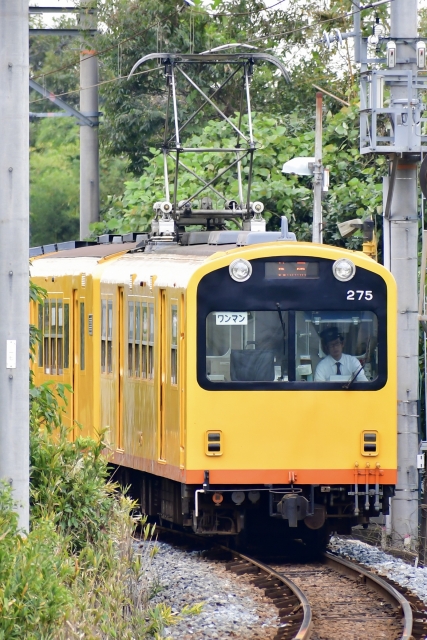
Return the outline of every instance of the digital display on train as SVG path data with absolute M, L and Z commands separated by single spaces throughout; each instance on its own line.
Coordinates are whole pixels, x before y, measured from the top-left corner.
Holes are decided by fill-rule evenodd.
M 292 279 L 297 278 L 314 279 L 319 277 L 319 262 L 314 262 L 297 261 L 295 262 L 265 262 L 265 279 Z

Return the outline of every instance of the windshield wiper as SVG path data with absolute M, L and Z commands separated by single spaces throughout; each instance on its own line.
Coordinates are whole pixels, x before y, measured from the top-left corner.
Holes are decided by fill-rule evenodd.
M 285 324 L 283 319 L 281 307 L 279 303 L 276 303 L 277 310 L 279 315 L 281 325 L 283 334 L 284 342 L 286 345 L 286 329 Z
M 365 361 L 364 363 L 354 375 L 352 379 L 348 382 L 348 384 L 343 386 L 343 388 L 348 390 L 353 383 L 361 372 L 365 367 L 369 360 L 370 356 L 370 336 L 368 339 L 366 351 L 366 356 Z

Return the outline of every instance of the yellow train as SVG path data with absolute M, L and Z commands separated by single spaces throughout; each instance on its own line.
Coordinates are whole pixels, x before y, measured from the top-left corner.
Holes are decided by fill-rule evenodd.
M 67 414 L 70 426 L 78 422 L 86 435 L 105 429 L 114 464 L 128 470 L 128 477 L 139 492 L 145 513 L 190 528 L 200 534 L 236 535 L 270 523 L 286 535 L 309 540 L 329 530 L 347 532 L 350 526 L 387 511 L 396 480 L 396 288 L 391 273 L 365 255 L 334 247 L 292 241 L 290 234 L 218 231 L 184 233 L 179 243 L 145 236 L 101 237 L 98 244 L 73 243 L 51 248 L 58 250 L 32 257 L 31 278 L 49 292 L 43 306 L 32 303 L 31 318 L 43 335 L 34 368 L 36 382 L 54 380 L 68 383 L 74 388 Z

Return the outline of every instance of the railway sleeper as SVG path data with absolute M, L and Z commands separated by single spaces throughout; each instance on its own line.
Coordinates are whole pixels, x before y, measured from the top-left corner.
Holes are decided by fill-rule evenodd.
M 283 622 L 292 622 L 301 621 L 303 617 L 303 613 L 301 612 L 295 612 L 297 613 L 286 615 L 288 616 L 283 617 Z
M 253 574 L 257 574 L 259 573 L 259 569 L 257 567 L 248 565 L 250 566 L 244 567 L 246 566 L 240 567 L 232 568 L 233 573 L 238 574 L 236 575 Z
M 295 607 L 294 606 L 299 603 L 299 599 L 295 599 L 291 601 L 289 599 L 279 598 L 273 598 L 275 599 L 271 599 L 272 603 L 278 608 L 286 608 L 289 606 Z
M 293 594 L 290 594 L 288 589 L 284 586 L 277 586 L 279 587 L 268 588 L 264 589 L 264 592 L 267 597 L 273 597 L 276 595 L 282 597 L 285 595 L 289 595 L 291 598 Z
M 258 577 L 260 578 L 255 578 L 250 582 L 259 588 L 267 588 L 271 587 L 271 588 L 280 586 L 282 583 L 278 580 L 273 578 L 271 579 L 263 577 Z

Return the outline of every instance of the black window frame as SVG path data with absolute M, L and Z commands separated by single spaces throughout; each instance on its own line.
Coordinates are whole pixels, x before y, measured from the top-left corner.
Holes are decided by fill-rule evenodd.
M 288 391 L 333 391 L 342 392 L 348 383 L 334 382 L 309 382 L 292 380 L 284 381 L 210 381 L 206 373 L 206 319 L 209 313 L 220 310 L 237 311 L 277 310 L 276 302 L 280 304 L 281 309 L 288 312 L 321 310 L 326 311 L 371 311 L 376 314 L 378 323 L 378 375 L 374 380 L 367 382 L 354 381 L 349 387 L 349 391 L 375 391 L 381 389 L 386 385 L 388 377 L 387 345 L 387 287 L 385 281 L 378 273 L 357 266 L 354 278 L 348 282 L 342 282 L 336 279 L 332 270 L 333 260 L 327 258 L 299 256 L 278 256 L 251 260 L 252 274 L 246 282 L 236 282 L 230 276 L 228 266 L 206 274 L 199 282 L 197 292 L 197 382 L 203 389 L 215 391 L 244 391 L 253 390 Z M 292 261 L 319 262 L 319 278 L 277 280 L 265 278 L 265 262 Z M 360 290 L 372 292 L 372 300 L 351 300 L 346 297 L 349 290 Z M 288 328 L 288 345 L 294 344 L 292 326 Z M 292 359 L 292 348 L 288 357 Z

